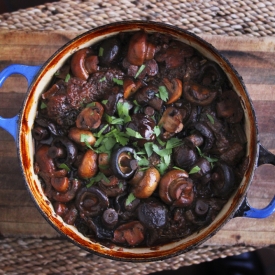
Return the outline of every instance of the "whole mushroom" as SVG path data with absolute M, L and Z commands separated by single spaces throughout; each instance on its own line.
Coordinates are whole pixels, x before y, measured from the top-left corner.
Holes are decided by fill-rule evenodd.
M 192 180 L 188 178 L 188 173 L 182 170 L 178 170 L 174 169 L 167 172 L 161 179 L 159 185 L 159 195 L 163 202 L 169 205 L 172 205 L 178 207 L 185 207 L 189 205 L 193 202 L 194 198 L 193 184 Z
M 77 172 L 79 177 L 83 179 L 87 179 L 91 178 L 96 175 L 96 174 L 98 170 L 97 160 L 98 156 L 97 153 L 90 149 L 88 149 L 85 153 L 78 167 L 78 171 Z
M 83 80 L 87 80 L 90 74 L 96 71 L 97 71 L 98 63 L 98 58 L 96 55 L 92 55 L 90 49 L 88 48 L 78 50 L 72 57 L 71 62 L 71 70 L 74 76 L 75 76 Z

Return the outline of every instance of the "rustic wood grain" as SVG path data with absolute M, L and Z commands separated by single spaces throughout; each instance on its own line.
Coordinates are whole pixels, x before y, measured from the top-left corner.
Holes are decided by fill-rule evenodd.
M 271 151 L 275 152 L 275 60 L 275 38 L 271 37 L 263 38 L 250 38 L 215 36 L 202 36 L 220 50 L 232 63 L 243 78 L 254 104 L 259 126 L 259 134 L 262 144 Z M 27 191 L 20 169 L 16 153 L 15 143 L 9 134 L 0 129 L 0 235 L 9 236 L 55 237 L 59 234 L 46 222 L 37 209 Z M 0 70 L 13 63 L 19 63 L 36 65 L 43 64 L 56 50 L 70 39 L 74 37 L 79 33 L 57 32 L 14 32 L 0 31 Z M 211 245 L 230 245 L 241 244 L 260 246 L 275 245 L 275 213 L 268 218 L 259 220 L 243 218 L 235 218 L 228 222 L 216 235 L 205 243 Z M 6 117 L 12 117 L 20 110 L 26 90 L 27 82 L 23 77 L 14 75 L 8 79 L 0 90 L 0 115 Z M 248 199 L 253 207 L 263 207 L 267 205 L 274 195 L 274 167 L 266 165 L 257 169 L 251 186 L 248 193 Z

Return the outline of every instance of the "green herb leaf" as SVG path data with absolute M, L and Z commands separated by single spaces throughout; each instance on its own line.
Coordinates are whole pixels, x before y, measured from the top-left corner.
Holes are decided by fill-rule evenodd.
M 206 114 L 207 117 L 211 123 L 212 124 L 216 123 L 215 122 L 214 119 L 210 114 Z
M 64 163 L 63 163 L 59 165 L 58 168 L 63 169 L 64 169 L 69 172 L 70 172 L 70 168 Z
M 153 152 L 153 147 L 152 149 L 153 143 L 152 142 L 148 142 L 146 143 L 145 143 L 144 147 L 148 157 L 150 157 L 151 156 Z
M 102 100 L 101 103 L 105 105 L 108 103 L 108 100 Z
M 70 74 L 67 74 L 65 78 L 65 82 L 67 83 L 70 79 L 71 78 Z
M 142 137 L 140 133 L 137 132 L 130 128 L 126 128 L 126 134 L 129 136 L 134 137 L 138 139 L 142 139 L 145 137 Z
M 215 162 L 219 161 L 217 160 L 219 159 L 215 158 L 208 157 L 204 155 L 203 156 L 207 161 L 211 163 Z
M 158 136 L 157 140 L 158 142 L 161 146 L 165 146 L 166 144 L 166 142 L 162 141 Z
M 172 151 L 171 149 L 161 149 L 155 144 L 153 144 L 152 147 L 154 152 L 158 154 L 159 156 L 164 157 L 167 155 L 171 155 Z
M 165 86 L 160 86 L 158 90 L 159 91 L 159 95 L 162 100 L 166 102 L 168 100 L 168 96 L 169 98 L 168 92 Z
M 172 138 L 168 140 L 166 144 L 166 149 L 172 149 L 179 146 L 183 144 L 183 141 L 177 138 Z
M 87 187 L 91 187 L 94 183 L 101 182 L 99 181 L 103 180 L 108 183 L 110 182 L 108 178 L 101 172 L 98 172 L 96 176 L 91 178 L 89 181 L 89 183 L 85 186 Z
M 185 170 L 179 167 L 175 166 L 173 166 L 173 169 L 184 171 L 185 171 Z
M 153 130 L 154 134 L 158 137 L 160 135 L 161 131 L 159 126 L 155 126 Z
M 201 170 L 200 167 L 196 166 L 194 166 L 189 172 L 189 174 L 194 174 L 200 171 Z
M 109 128 L 109 125 L 107 124 L 95 135 L 98 137 L 100 137 L 104 131 L 105 131 L 108 126 Z
M 121 144 L 123 146 L 124 146 L 128 143 L 129 139 L 128 135 L 123 132 L 121 132 L 117 130 L 118 131 L 114 132 L 114 136 L 115 136 L 117 142 Z
M 113 82 L 119 85 L 123 85 L 123 80 L 121 80 L 116 78 L 111 79 L 113 80 Z
M 106 77 L 105 76 L 103 77 L 99 80 L 100 83 L 104 81 L 106 81 Z
M 132 120 L 131 119 L 131 118 L 129 114 L 130 106 L 130 104 L 126 101 L 124 102 L 118 102 L 117 105 L 117 109 L 119 117 L 124 120 L 125 124 L 126 123 Z
M 60 72 L 60 70 L 57 70 L 55 74 L 53 75 L 55 76 L 59 76 Z
M 139 158 L 138 161 L 138 165 L 141 166 L 148 166 L 149 164 L 149 160 L 147 158 L 143 157 L 144 158 Z
M 163 158 L 165 165 L 169 166 L 171 161 L 171 155 L 165 155 Z
M 124 120 L 122 118 L 118 118 L 113 116 L 110 116 L 106 114 L 104 114 L 104 116 L 106 120 L 109 124 L 116 125 L 122 125 L 124 124 Z
M 157 168 L 160 173 L 160 175 L 163 175 L 167 169 L 168 168 L 168 164 L 167 166 L 164 162 L 161 162 L 157 167 Z
M 104 50 L 104 48 L 101 47 L 100 46 L 98 55 L 99 57 L 103 56 Z
M 80 137 L 80 142 L 84 142 L 88 140 L 89 138 L 89 136 L 85 134 L 81 134 Z
M 96 103 L 94 102 L 90 102 L 92 103 L 89 103 L 85 106 L 88 107 L 92 107 L 96 106 Z
M 130 193 L 127 198 L 125 204 L 127 206 L 133 202 L 136 198 L 133 193 Z
M 145 67 L 144 63 L 143 65 L 141 65 L 134 78 L 137 78 L 141 73 L 144 69 Z
M 42 102 L 40 106 L 40 109 L 44 109 L 48 107 L 47 106 L 45 102 Z

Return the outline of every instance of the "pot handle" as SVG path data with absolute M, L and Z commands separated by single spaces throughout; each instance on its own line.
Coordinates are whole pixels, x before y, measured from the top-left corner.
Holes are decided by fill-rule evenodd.
M 28 88 L 29 87 L 38 71 L 40 70 L 41 66 L 33 66 L 18 64 L 14 64 L 7 67 L 3 70 L 0 73 L 0 86 L 1 88 L 4 82 L 10 75 L 15 74 L 20 74 L 24 76 L 27 80 L 28 84 Z M 17 136 L 18 125 L 17 124 L 19 116 L 19 114 L 17 114 L 17 115 L 11 118 L 2 118 L 0 115 L 0 127 L 7 131 L 8 132 L 13 136 L 14 140 L 16 140 Z
M 275 196 L 274 196 L 270 203 L 264 208 L 262 209 L 257 209 L 250 206 L 246 196 L 245 198 L 238 210 L 235 214 L 234 217 L 238 217 L 259 218 L 266 218 L 268 217 L 275 212 Z M 264 164 L 270 164 L 275 165 L 275 156 L 260 144 L 259 147 L 259 155 L 258 160 L 257 167 Z

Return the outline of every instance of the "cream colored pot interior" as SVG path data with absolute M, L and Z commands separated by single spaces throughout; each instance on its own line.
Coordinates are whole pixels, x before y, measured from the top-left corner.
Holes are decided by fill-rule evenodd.
M 119 24 L 114 27 L 101 28 L 83 35 L 78 39 L 74 40 L 69 46 L 60 50 L 47 64 L 42 70 L 31 87 L 27 97 L 20 122 L 19 147 L 19 152 L 25 178 L 32 195 L 42 213 L 50 222 L 56 228 L 82 247 L 102 255 L 118 259 L 131 260 L 148 260 L 161 259 L 188 250 L 206 240 L 230 218 L 238 207 L 247 189 L 253 174 L 257 152 L 257 131 L 254 119 L 254 114 L 243 86 L 227 64 L 213 49 L 209 49 L 207 45 L 196 39 L 192 35 L 184 33 L 172 27 L 160 25 L 153 25 L 149 23 L 140 23 L 138 24 Z M 81 48 L 87 47 L 109 36 L 114 35 L 120 31 L 131 31 L 141 29 L 151 32 L 157 31 L 171 34 L 181 41 L 193 46 L 207 57 L 218 63 L 226 73 L 238 94 L 241 96 L 245 114 L 246 122 L 246 131 L 248 139 L 247 150 L 249 157 L 249 163 L 247 171 L 239 189 L 235 193 L 212 224 L 198 233 L 192 235 L 185 239 L 162 246 L 154 250 L 149 248 L 134 248 L 128 249 L 115 246 L 112 248 L 105 247 L 98 243 L 94 243 L 76 230 L 75 227 L 65 224 L 61 218 L 56 215 L 51 204 L 43 193 L 40 182 L 33 168 L 33 159 L 34 151 L 31 131 L 36 113 L 38 103 L 41 93 L 44 92 L 53 75 L 62 65 L 68 57 L 76 51 Z

